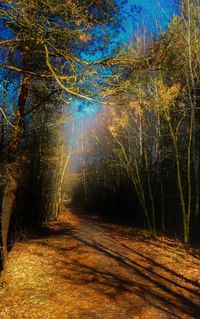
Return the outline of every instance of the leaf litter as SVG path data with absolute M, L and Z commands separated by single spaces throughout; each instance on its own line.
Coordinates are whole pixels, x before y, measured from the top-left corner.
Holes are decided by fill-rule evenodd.
M 120 226 L 108 223 L 95 215 L 83 214 L 79 211 L 67 208 L 62 208 L 58 221 L 44 226 L 41 231 L 33 235 L 27 235 L 25 239 L 16 243 L 9 255 L 5 270 L 2 276 L 2 283 L 0 287 L 0 319 L 96 319 L 100 318 L 106 319 L 200 319 L 200 272 L 199 249 L 188 248 L 179 242 L 165 237 L 160 237 L 156 240 L 151 239 L 147 233 L 134 231 L 131 227 Z

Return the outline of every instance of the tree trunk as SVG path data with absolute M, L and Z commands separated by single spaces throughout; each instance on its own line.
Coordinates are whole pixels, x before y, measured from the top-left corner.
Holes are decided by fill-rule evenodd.
M 3 258 L 3 268 L 7 257 L 7 246 L 8 234 L 10 223 L 10 218 L 13 211 L 13 208 L 16 197 L 18 181 L 19 176 L 18 173 L 19 168 L 18 157 L 18 152 L 20 144 L 23 134 L 25 125 L 24 118 L 26 104 L 28 93 L 30 81 L 30 76 L 24 73 L 22 78 L 21 89 L 19 95 L 18 104 L 16 110 L 16 116 L 15 120 L 14 127 L 12 127 L 11 136 L 9 143 L 8 152 L 8 162 L 6 166 L 6 172 L 4 176 L 6 182 L 6 186 L 3 197 L 2 203 L 1 230 L 1 234 L 3 246 L 2 250 Z
M 10 223 L 11 216 L 13 212 L 13 209 L 16 197 L 17 183 L 17 179 L 14 170 L 11 170 L 11 166 L 9 165 L 6 172 L 4 177 L 7 179 L 7 184 L 4 193 L 2 203 L 2 211 L 1 226 L 2 246 L 3 268 L 7 257 L 7 245 L 8 235 Z
M 21 140 L 22 139 L 25 127 L 25 123 L 24 119 L 26 103 L 27 100 L 30 83 L 30 75 L 24 73 L 22 80 L 21 89 L 19 96 L 18 103 L 16 111 L 16 117 L 14 125 L 15 126 L 12 130 L 11 139 L 10 137 L 9 146 L 9 161 L 12 162 L 16 160 L 16 153 L 19 147 Z

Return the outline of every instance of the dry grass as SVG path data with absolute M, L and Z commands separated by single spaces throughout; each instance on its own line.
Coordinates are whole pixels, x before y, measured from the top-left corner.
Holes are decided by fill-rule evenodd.
M 173 319 L 177 318 L 186 319 L 192 318 L 199 319 L 200 315 L 199 299 L 200 293 L 200 262 L 198 258 L 199 250 L 187 249 L 176 241 L 161 237 L 156 241 L 146 237 L 133 235 L 133 231 L 129 228 L 105 223 L 97 218 L 76 214 L 68 209 L 63 209 L 58 222 L 48 226 L 35 236 L 24 241 L 16 243 L 10 254 L 3 277 L 3 283 L 0 289 L 0 319 L 21 319 L 25 318 L 36 319 L 99 319 Z

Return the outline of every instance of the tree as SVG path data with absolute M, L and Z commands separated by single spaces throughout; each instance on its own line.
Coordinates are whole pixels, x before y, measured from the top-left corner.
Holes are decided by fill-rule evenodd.
M 162 225 L 163 231 L 178 231 L 182 228 L 183 239 L 186 244 L 190 241 L 191 222 L 193 226 L 195 217 L 198 224 L 199 208 L 199 100 L 198 94 L 200 62 L 199 30 L 200 10 L 198 1 L 182 0 L 180 6 L 179 15 L 175 16 L 169 24 L 167 30 L 162 32 L 159 36 L 144 40 L 141 36 L 135 36 L 133 45 L 127 50 L 120 51 L 117 57 L 107 59 L 103 62 L 103 66 L 118 66 L 116 70 L 117 74 L 104 96 L 108 99 L 108 116 L 110 121 L 107 125 L 110 132 L 110 137 L 99 134 L 96 138 L 103 143 L 110 146 L 113 151 L 101 150 L 96 167 L 102 158 L 104 161 L 106 174 L 110 176 L 109 170 L 111 166 L 117 181 L 120 175 L 116 168 L 126 171 L 127 182 L 131 180 L 147 221 L 150 231 L 155 235 L 155 226 Z M 91 180 L 101 180 L 102 171 L 98 168 L 99 173 L 92 173 Z M 112 185 L 114 190 L 114 180 Z
M 83 72 L 80 66 L 84 64 L 74 54 L 72 48 L 76 48 L 80 42 L 86 42 L 90 39 L 89 30 L 97 23 L 103 23 L 109 18 L 108 11 L 114 12 L 114 8 L 113 1 L 107 1 L 103 4 L 101 0 L 91 1 L 70 1 L 60 0 L 56 2 L 52 0 L 36 1 L 32 0 L 28 2 L 24 0 L 12 1 L 5 0 L 0 2 L 1 27 L 3 25 L 9 39 L 3 38 L 0 42 L 1 51 L 5 49 L 12 54 L 12 59 L 8 61 L 7 59 L 3 60 L 0 65 L 1 69 L 11 70 L 16 74 L 21 74 L 17 84 L 14 88 L 16 92 L 15 111 L 15 117 L 11 127 L 8 144 L 8 171 L 13 173 L 13 176 L 17 176 L 15 191 L 18 189 L 19 175 L 12 171 L 14 167 L 18 167 L 21 160 L 19 153 L 22 141 L 25 137 L 26 125 L 27 121 L 26 116 L 35 111 L 51 97 L 53 93 L 65 92 L 68 99 L 69 95 L 87 99 L 91 101 L 90 93 L 84 93 L 83 84 L 79 85 L 80 76 L 83 80 Z M 52 90 L 45 100 L 36 105 L 31 108 L 28 106 L 30 94 L 31 84 L 41 79 L 45 84 L 50 83 Z M 3 216 L 5 211 L 2 205 L 2 216 L 6 221 L 6 227 L 4 227 L 4 239 L 3 247 L 4 260 L 7 254 L 4 254 L 9 225 L 10 217 L 14 206 L 10 204 L 5 216 Z M 4 176 L 8 184 L 10 183 L 9 173 Z M 6 195 L 4 192 L 3 202 Z

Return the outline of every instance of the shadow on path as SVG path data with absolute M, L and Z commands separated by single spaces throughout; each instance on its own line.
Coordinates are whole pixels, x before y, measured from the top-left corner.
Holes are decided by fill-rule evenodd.
M 125 304 L 135 307 L 150 305 L 166 314 L 166 318 L 181 318 L 187 314 L 187 318 L 200 319 L 200 308 L 199 304 L 200 296 L 200 286 L 198 282 L 178 272 L 176 267 L 159 262 L 158 256 L 154 257 L 156 253 L 155 248 L 159 248 L 160 254 L 165 256 L 166 250 L 159 244 L 159 240 L 155 243 L 146 240 L 131 238 L 126 239 L 126 233 L 116 227 L 116 229 L 98 220 L 98 218 L 91 218 L 87 215 L 78 225 L 72 226 L 64 221 L 56 224 L 53 228 L 44 228 L 31 239 L 44 247 L 49 247 L 55 250 L 59 257 L 59 265 L 54 267 L 55 273 L 62 280 L 66 280 L 78 286 L 83 285 L 92 289 L 96 290 L 114 300 L 118 300 L 122 297 Z M 143 304 L 136 304 L 135 297 L 136 296 L 143 300 Z M 148 246 L 149 250 L 144 252 L 142 248 L 144 244 Z M 172 248 L 174 256 L 176 252 L 176 247 Z M 73 242 L 73 246 L 68 244 Z

